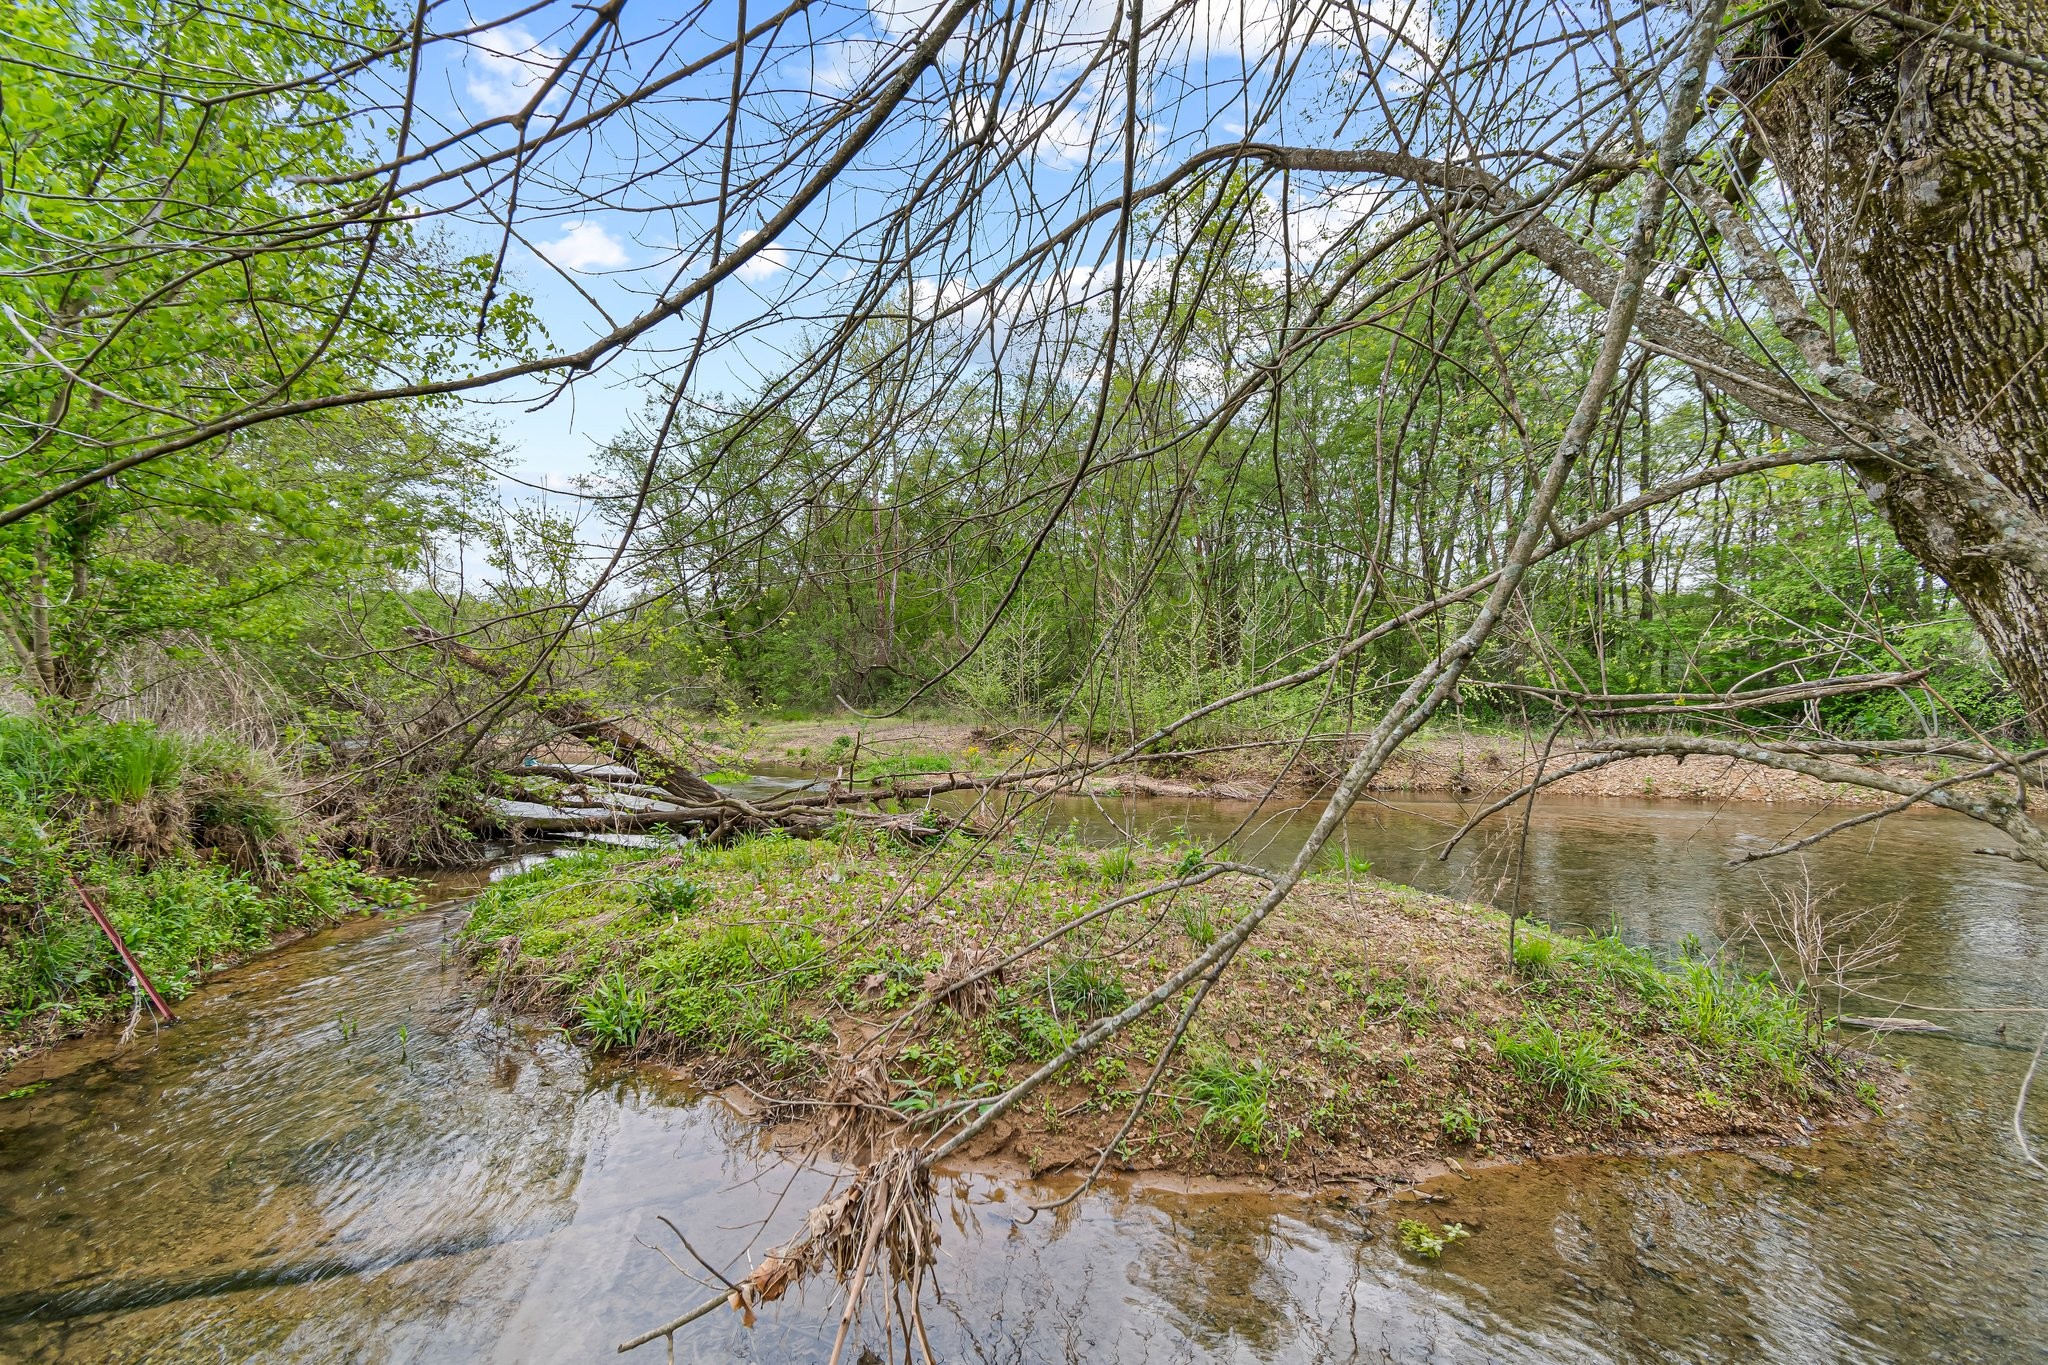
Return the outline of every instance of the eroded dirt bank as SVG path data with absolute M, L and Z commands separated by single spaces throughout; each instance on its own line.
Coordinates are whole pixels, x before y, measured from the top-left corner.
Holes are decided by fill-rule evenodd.
M 869 722 L 850 717 L 769 723 L 717 733 L 726 762 L 748 759 L 829 773 L 850 768 L 862 776 L 909 775 L 947 770 L 992 774 L 1098 752 L 1071 736 L 942 720 Z M 1321 737 L 1306 746 L 1248 741 L 1197 757 L 1134 765 L 1090 777 L 1083 788 L 1091 792 L 1252 800 L 1269 793 L 1300 797 L 1324 787 L 1341 771 L 1352 744 L 1341 737 Z M 1544 789 L 1554 795 L 1863 806 L 1885 804 L 1894 797 L 1732 759 L 1643 757 L 1572 775 Z M 1448 793 L 1482 798 L 1514 791 L 1534 774 L 1542 740 L 1524 735 L 1447 730 L 1426 732 L 1405 744 L 1370 787 L 1376 792 Z M 1885 764 L 1885 771 L 1935 781 L 1954 773 L 1942 760 L 1902 759 Z M 1578 756 L 1567 736 L 1554 747 L 1545 770 L 1554 773 Z

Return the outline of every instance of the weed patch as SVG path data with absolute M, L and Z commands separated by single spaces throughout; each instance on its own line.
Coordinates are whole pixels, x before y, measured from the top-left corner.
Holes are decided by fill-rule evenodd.
M 1627 1110 L 1630 1104 L 1625 1078 L 1630 1064 L 1602 1034 L 1584 1030 L 1559 1030 L 1539 1010 L 1526 1017 L 1517 1029 L 1497 1029 L 1493 1040 L 1497 1051 L 1524 1079 L 1562 1094 L 1568 1108 L 1581 1114 L 1600 1107 L 1619 1113 Z
M 1183 1090 L 1188 1099 L 1205 1108 L 1200 1127 L 1214 1128 L 1234 1144 L 1254 1153 L 1266 1151 L 1270 1138 L 1268 1127 L 1273 1075 L 1259 1058 L 1247 1064 L 1219 1052 L 1205 1052 L 1196 1057 L 1189 1069 Z

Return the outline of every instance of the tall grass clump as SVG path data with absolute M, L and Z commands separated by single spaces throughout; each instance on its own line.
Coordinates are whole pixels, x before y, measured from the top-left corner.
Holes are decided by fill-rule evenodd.
M 1221 1051 L 1203 1051 L 1194 1057 L 1182 1085 L 1185 1098 L 1206 1108 L 1200 1127 L 1216 1129 L 1234 1144 L 1253 1152 L 1263 1152 L 1270 1143 L 1269 1122 L 1273 1074 L 1258 1057 L 1247 1064 Z
M 1798 993 L 1782 989 L 1766 979 L 1735 976 L 1702 961 L 1689 961 L 1672 977 L 1669 1004 L 1677 1030 L 1697 1045 L 1773 1069 L 1789 1085 L 1800 1086 L 1803 1075 L 1802 1065 L 1811 1046 L 1811 1015 Z
M 1631 1108 L 1626 1081 L 1629 1063 L 1602 1034 L 1587 1030 L 1560 1030 L 1540 1011 L 1531 1011 L 1515 1029 L 1496 1029 L 1493 1041 L 1498 1054 L 1526 1080 L 1561 1093 L 1569 1110 L 1583 1114 L 1599 1107 L 1621 1114 Z
M 131 1006 L 134 987 L 116 951 L 88 914 L 71 879 L 89 887 L 160 992 L 173 1001 L 189 994 L 206 972 L 267 946 L 277 935 L 331 922 L 347 914 L 411 904 L 410 891 L 349 861 L 318 855 L 297 825 L 260 758 L 229 743 L 180 739 L 143 722 L 108 723 L 90 719 L 65 724 L 17 716 L 0 718 L 0 1056 L 15 1056 Z

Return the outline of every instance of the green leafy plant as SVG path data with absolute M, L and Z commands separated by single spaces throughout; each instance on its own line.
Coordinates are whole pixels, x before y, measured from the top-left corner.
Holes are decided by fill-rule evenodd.
M 1452 1142 L 1465 1143 L 1476 1141 L 1481 1133 L 1482 1121 L 1469 1099 L 1462 1097 L 1439 1113 L 1439 1128 Z
M 1445 1223 L 1438 1231 L 1421 1222 L 1405 1218 L 1400 1220 L 1397 1231 L 1402 1249 L 1416 1256 L 1433 1261 L 1438 1260 L 1450 1245 L 1468 1238 L 1470 1234 L 1461 1223 Z
M 643 904 L 652 911 L 677 916 L 686 916 L 694 913 L 710 902 L 710 890 L 696 881 L 670 875 L 654 875 L 640 882 L 640 897 Z
M 648 1002 L 645 988 L 627 981 L 623 974 L 615 971 L 600 979 L 590 991 L 578 1000 L 576 1007 L 585 1029 L 598 1047 L 608 1049 L 629 1048 L 637 1042 L 648 1021 Z

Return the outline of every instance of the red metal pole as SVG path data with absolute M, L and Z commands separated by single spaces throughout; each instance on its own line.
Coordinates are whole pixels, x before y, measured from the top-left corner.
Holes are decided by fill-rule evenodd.
M 157 991 L 109 918 L 97 904 L 75 874 L 67 872 L 67 877 L 92 916 L 114 946 L 136 981 L 147 995 L 152 1005 L 164 1022 L 174 1024 L 179 1021 Z

